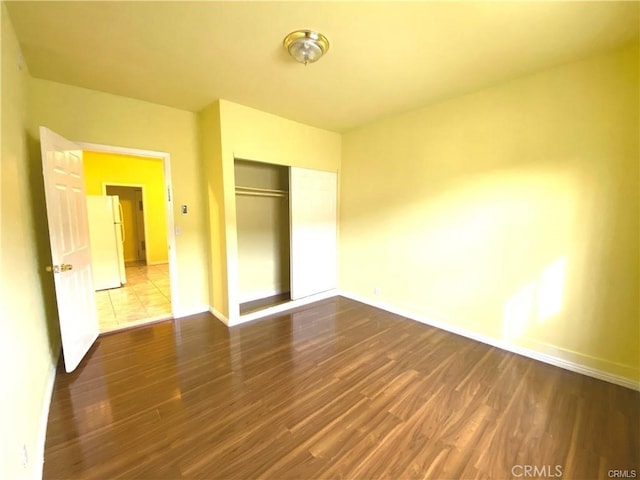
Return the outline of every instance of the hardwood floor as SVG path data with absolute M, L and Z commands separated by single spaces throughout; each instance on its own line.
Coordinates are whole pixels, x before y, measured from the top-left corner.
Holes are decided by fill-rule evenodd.
M 247 479 L 385 478 L 390 479 L 523 478 L 526 466 L 539 477 L 553 478 L 559 471 L 565 479 L 608 478 L 612 469 L 640 472 L 640 393 L 556 368 L 338 297 L 302 307 L 292 312 L 228 329 L 207 313 L 101 337 L 77 372 L 68 374 L 58 371 L 47 431 L 44 478 Z

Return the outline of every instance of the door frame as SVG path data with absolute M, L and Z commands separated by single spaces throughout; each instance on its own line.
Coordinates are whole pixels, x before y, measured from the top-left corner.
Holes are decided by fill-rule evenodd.
M 172 183 L 170 161 L 170 154 L 166 152 L 148 150 L 76 141 L 75 143 L 83 150 L 88 150 L 103 153 L 108 153 L 163 160 L 164 191 L 167 196 L 166 207 L 167 234 L 171 305 L 171 309 L 174 315 L 176 311 L 180 311 L 177 284 L 177 268 L 176 245 L 175 225 L 173 205 L 173 198 Z M 145 224 L 145 243 L 147 229 Z
M 142 214 L 144 225 L 144 232 L 145 252 L 147 251 L 146 248 L 149 244 L 148 240 L 147 227 L 147 219 L 146 212 L 147 198 L 145 192 L 145 186 L 140 184 L 131 184 L 108 182 L 102 182 L 102 191 L 103 195 L 107 195 L 107 187 L 111 186 L 115 187 L 138 188 L 142 190 L 143 206 Z M 148 256 L 145 253 L 145 265 L 149 266 Z

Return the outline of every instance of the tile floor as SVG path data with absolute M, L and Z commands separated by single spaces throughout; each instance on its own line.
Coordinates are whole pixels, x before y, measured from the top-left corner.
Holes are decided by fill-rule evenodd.
M 98 291 L 96 293 L 96 303 L 101 333 L 171 317 L 172 313 L 168 264 L 148 266 L 139 263 L 126 266 L 127 284 L 120 288 Z

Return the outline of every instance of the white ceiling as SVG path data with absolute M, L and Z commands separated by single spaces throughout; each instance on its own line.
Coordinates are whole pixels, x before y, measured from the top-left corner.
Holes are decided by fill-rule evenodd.
M 5 2 L 32 76 L 194 111 L 198 111 L 219 97 L 332 131 L 343 131 L 371 121 L 543 69 L 603 52 L 630 42 L 639 42 L 640 2 L 634 2 L 270 2 Z M 281 43 L 286 33 L 299 28 L 317 29 L 330 39 L 330 52 L 317 63 L 305 67 L 289 58 Z

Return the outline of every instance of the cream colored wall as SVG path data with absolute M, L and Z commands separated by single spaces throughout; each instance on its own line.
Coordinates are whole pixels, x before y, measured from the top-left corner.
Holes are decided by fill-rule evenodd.
M 341 180 L 341 254 L 340 286 L 344 291 L 445 323 L 451 326 L 634 380 L 639 380 L 639 211 L 638 180 L 639 146 L 638 45 L 557 68 L 359 128 L 344 135 Z
M 220 119 L 220 102 L 216 101 L 199 113 L 200 140 L 200 151 L 206 185 L 207 218 L 209 246 L 208 263 L 210 306 L 216 310 L 216 315 L 226 317 L 228 316 L 227 263 L 226 248 L 225 199 L 224 191 Z
M 207 203 L 203 194 L 202 167 L 199 158 L 199 145 L 197 115 L 189 112 L 132 99 L 37 79 L 31 79 L 31 119 L 29 132 L 33 142 L 37 142 L 37 125 L 43 125 L 72 140 L 86 142 L 165 152 L 171 155 L 173 198 L 175 225 L 180 232 L 176 237 L 177 276 L 177 305 L 173 306 L 176 315 L 200 311 L 209 305 L 206 215 Z M 189 215 L 180 215 L 180 204 L 188 204 Z
M 222 138 L 224 153 L 233 155 L 238 158 L 288 166 L 295 166 L 320 170 L 337 171 L 340 165 L 341 149 L 341 136 L 336 133 L 299 123 L 269 113 L 220 99 Z M 226 163 L 229 158 L 223 158 Z
M 338 171 L 340 167 L 341 151 L 341 136 L 336 133 L 305 125 L 254 109 L 220 99 L 219 103 L 222 156 L 222 178 L 223 182 L 227 272 L 226 281 L 228 292 L 228 309 L 224 314 L 228 316 L 231 323 L 237 322 L 239 315 L 238 305 L 239 297 L 238 256 L 237 241 L 234 166 L 234 159 L 238 158 L 288 166 L 292 166 L 330 171 Z
M 51 262 L 47 243 L 42 243 L 47 231 L 41 163 L 35 164 L 30 161 L 32 152 L 26 133 L 28 118 L 28 70 L 26 65 L 19 69 L 19 47 L 4 3 L 1 3 L 1 93 L 1 195 L 0 270 L 2 277 L 0 317 L 0 380 L 2 392 L 0 398 L 0 479 L 37 479 L 41 474 L 44 433 L 43 410 L 48 407 L 51 383 L 59 351 L 60 342 L 53 296 L 53 279 L 43 268 Z M 23 444 L 27 450 L 28 464 L 23 468 Z

